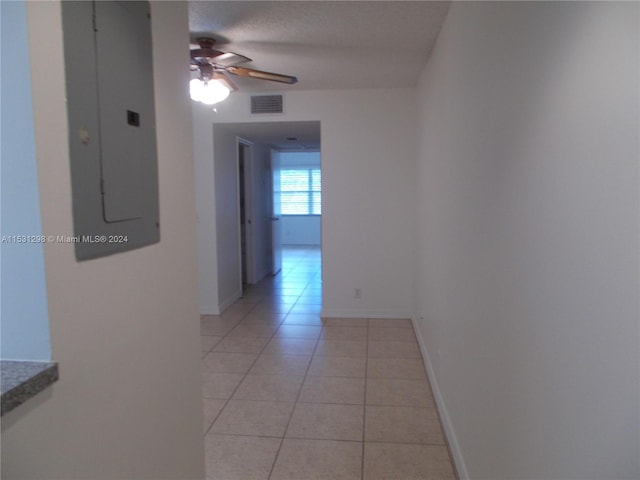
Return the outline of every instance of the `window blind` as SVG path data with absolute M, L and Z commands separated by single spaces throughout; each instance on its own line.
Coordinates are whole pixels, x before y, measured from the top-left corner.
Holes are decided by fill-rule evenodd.
M 282 215 L 321 215 L 321 170 L 317 167 L 287 167 L 280 170 L 280 188 L 281 210 Z

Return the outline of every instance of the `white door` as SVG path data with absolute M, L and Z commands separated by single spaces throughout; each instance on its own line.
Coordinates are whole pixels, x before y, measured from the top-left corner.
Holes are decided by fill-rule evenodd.
M 272 209 L 271 216 L 272 238 L 272 275 L 276 275 L 282 268 L 282 243 L 281 224 L 280 220 L 281 212 L 280 179 L 280 156 L 278 151 L 272 151 L 271 158 L 272 195 Z

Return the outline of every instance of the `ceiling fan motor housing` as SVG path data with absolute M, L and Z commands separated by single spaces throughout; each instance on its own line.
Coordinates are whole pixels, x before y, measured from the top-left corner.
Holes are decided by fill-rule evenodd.
M 206 82 L 212 79 L 214 74 L 214 68 L 212 65 L 208 64 L 200 64 L 198 65 L 200 72 L 200 79 Z

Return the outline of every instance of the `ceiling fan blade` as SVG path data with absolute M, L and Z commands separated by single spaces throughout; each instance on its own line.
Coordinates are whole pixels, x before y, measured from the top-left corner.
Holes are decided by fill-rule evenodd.
M 192 59 L 197 60 L 203 60 L 208 61 L 211 59 L 224 54 L 225 53 L 221 51 L 208 48 L 195 48 L 190 50 L 190 54 Z
M 240 76 L 283 83 L 288 84 L 293 84 L 297 82 L 297 78 L 293 76 L 262 71 L 241 67 L 230 66 L 226 68 L 226 71 L 232 74 Z
M 190 51 L 192 62 L 199 63 L 212 63 L 228 66 L 251 61 L 251 59 L 242 55 L 230 52 L 228 53 L 208 48 L 195 48 Z
M 211 59 L 211 62 L 219 65 L 226 66 L 230 66 L 238 64 L 252 61 L 251 59 L 245 56 L 230 52 L 228 53 L 223 53 Z
M 213 76 L 213 79 L 219 80 L 223 83 L 228 87 L 230 91 L 237 91 L 238 89 L 236 85 L 228 78 L 228 76 L 223 73 L 219 72 L 215 72 Z

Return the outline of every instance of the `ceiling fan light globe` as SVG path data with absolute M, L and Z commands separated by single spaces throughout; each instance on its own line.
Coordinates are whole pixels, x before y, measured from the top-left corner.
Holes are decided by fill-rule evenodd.
M 212 79 L 207 82 L 203 85 L 202 93 L 199 101 L 203 103 L 208 105 L 212 105 L 219 102 L 224 100 L 229 96 L 230 90 L 221 82 L 216 79 Z
M 204 86 L 204 82 L 197 78 L 195 78 L 190 81 L 190 96 L 192 100 L 197 101 L 201 101 L 203 94 Z

